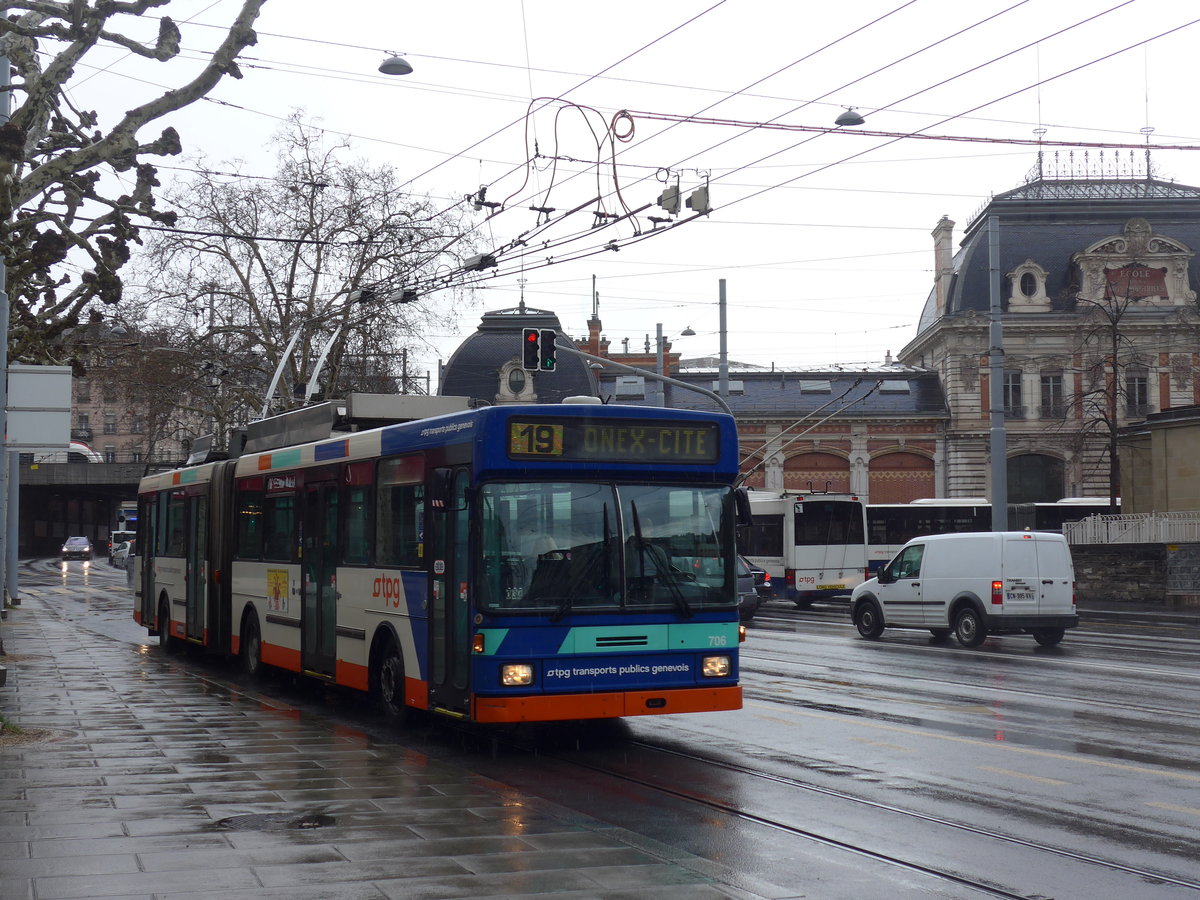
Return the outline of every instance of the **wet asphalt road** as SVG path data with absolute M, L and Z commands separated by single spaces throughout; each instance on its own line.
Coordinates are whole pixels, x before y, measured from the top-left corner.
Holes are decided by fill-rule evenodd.
M 829 604 L 805 611 L 770 603 L 752 624 L 741 662 L 747 704 L 741 712 L 631 720 L 582 728 L 549 727 L 492 735 L 451 729 L 418 716 L 405 734 L 394 734 L 358 700 L 276 680 L 265 691 L 303 714 L 428 754 L 630 833 L 663 852 L 709 860 L 731 891 L 774 897 L 1200 897 L 1200 628 L 1195 615 L 1093 614 L 1057 648 L 1040 648 L 1028 637 L 992 638 L 973 651 L 919 632 L 890 631 L 878 642 L 860 640 L 841 605 Z M 101 561 L 90 567 L 46 561 L 27 564 L 22 577 L 45 587 L 40 597 L 68 622 L 140 654 L 148 638 L 132 621 L 124 576 Z M 210 686 L 237 679 L 231 671 L 187 660 Z

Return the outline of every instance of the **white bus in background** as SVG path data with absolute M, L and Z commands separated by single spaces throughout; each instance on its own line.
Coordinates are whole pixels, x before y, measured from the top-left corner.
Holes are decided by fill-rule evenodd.
M 72 440 L 66 450 L 58 450 L 32 453 L 32 463 L 37 464 L 68 463 L 99 463 L 104 461 L 103 455 L 84 442 Z
M 905 503 L 867 504 L 868 565 L 872 575 L 893 558 L 908 541 L 916 537 L 940 534 L 990 531 L 992 527 L 992 506 L 987 498 L 924 498 Z
M 847 595 L 867 577 L 866 506 L 857 495 L 795 491 L 774 492 L 754 490 L 749 492 L 752 525 L 739 527 L 739 553 L 771 574 L 775 597 L 792 601 L 802 609 L 818 599 Z

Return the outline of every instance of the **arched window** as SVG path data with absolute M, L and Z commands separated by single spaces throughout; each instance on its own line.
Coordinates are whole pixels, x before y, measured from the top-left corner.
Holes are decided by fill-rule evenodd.
M 1061 459 L 1041 454 L 1021 454 L 1007 459 L 1008 503 L 1053 502 L 1064 498 L 1064 464 Z

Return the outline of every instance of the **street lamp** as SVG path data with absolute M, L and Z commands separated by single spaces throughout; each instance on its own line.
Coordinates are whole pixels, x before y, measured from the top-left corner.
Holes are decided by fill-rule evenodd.
M 846 107 L 844 112 L 839 115 L 834 122 L 837 127 L 857 126 L 865 124 L 865 118 L 853 107 Z
M 411 64 L 401 56 L 396 54 L 392 54 L 385 59 L 379 66 L 378 71 L 384 74 L 391 75 L 406 75 L 413 73 L 413 68 Z

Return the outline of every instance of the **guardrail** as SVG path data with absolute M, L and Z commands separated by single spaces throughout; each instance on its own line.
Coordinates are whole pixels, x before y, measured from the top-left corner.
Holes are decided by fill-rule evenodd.
M 1200 543 L 1200 512 L 1177 512 L 1173 513 L 1157 513 L 1110 515 L 1092 515 L 1078 522 L 1065 524 L 1063 530 L 1069 544 L 1146 543 Z

